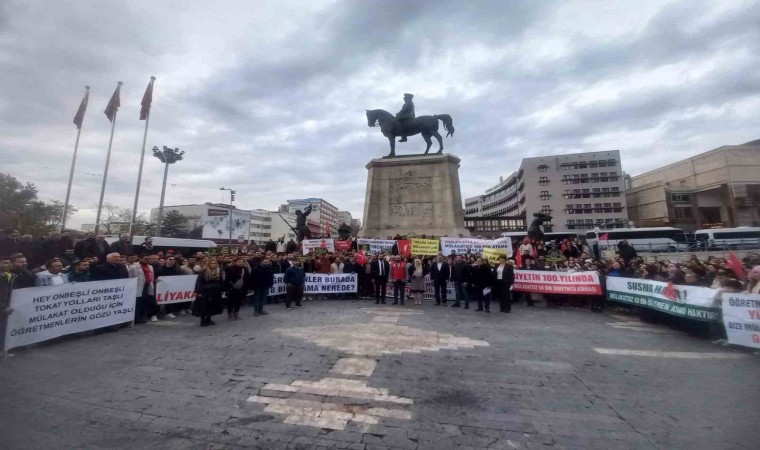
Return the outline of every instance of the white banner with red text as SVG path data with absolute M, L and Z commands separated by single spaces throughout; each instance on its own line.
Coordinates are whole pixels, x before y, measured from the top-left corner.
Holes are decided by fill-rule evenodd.
M 514 291 L 532 292 L 546 294 L 579 295 L 602 295 L 602 290 L 598 274 L 595 272 L 578 272 L 574 273 L 566 272 L 533 271 L 527 270 L 515 270 L 515 278 L 513 286 Z
M 74 283 L 52 286 L 24 288 L 12 291 L 11 302 L 12 313 L 8 316 L 5 343 L 5 350 L 44 341 L 66 335 L 133 321 L 136 296 L 136 278 L 114 280 Z
M 158 305 L 188 302 L 194 301 L 196 296 L 195 288 L 198 275 L 192 275 L 162 276 L 157 278 L 155 291 L 156 293 L 156 301 Z
M 722 317 L 729 343 L 749 347 L 760 348 L 760 295 L 756 294 L 732 294 L 724 293 L 722 296 Z

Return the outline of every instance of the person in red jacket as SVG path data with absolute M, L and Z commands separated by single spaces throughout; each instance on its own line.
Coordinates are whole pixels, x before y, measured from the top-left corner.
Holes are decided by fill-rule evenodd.
M 395 256 L 390 269 L 390 274 L 393 285 L 394 298 L 393 305 L 397 305 L 399 297 L 400 295 L 400 304 L 405 305 L 404 297 L 405 295 L 405 288 L 407 276 L 407 264 L 403 262 L 401 256 Z

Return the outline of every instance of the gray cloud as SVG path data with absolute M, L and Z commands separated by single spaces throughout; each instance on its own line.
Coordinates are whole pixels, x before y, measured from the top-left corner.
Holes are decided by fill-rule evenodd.
M 197 0 L 156 2 L 87 1 L 62 4 L 39 1 L 0 3 L 0 121 L 2 170 L 37 184 L 44 199 L 63 199 L 75 130 L 71 121 L 86 83 L 94 87 L 83 131 L 72 202 L 80 208 L 91 208 L 97 201 L 110 126 L 102 112 L 118 80 L 125 82 L 117 125 L 106 201 L 131 207 L 144 122 L 137 121 L 140 99 L 151 74 L 157 78 L 140 209 L 157 206 L 162 174 L 160 163 L 149 155 L 152 145 L 181 147 L 187 158 L 171 168 L 167 204 L 221 201 L 220 185 L 236 187 L 239 207 L 272 208 L 292 197 L 321 196 L 361 217 L 368 160 L 388 153 L 387 141 L 376 128 L 367 127 L 364 109 L 399 110 L 402 92 L 415 92 L 418 114 L 451 113 L 457 133 L 445 141 L 446 150 L 462 157 L 461 177 L 464 197 L 479 193 L 516 168 L 521 158 L 562 152 L 621 149 L 625 171 L 636 173 L 722 145 L 756 140 L 760 106 L 759 80 L 760 2 L 752 1 L 724 3 L 687 1 L 620 3 L 609 8 L 587 3 L 477 1 L 411 2 L 350 1 L 340 2 L 204 2 Z M 413 138 L 397 150 L 408 154 L 425 149 L 421 138 Z M 74 223 L 93 221 L 91 210 L 76 216 Z

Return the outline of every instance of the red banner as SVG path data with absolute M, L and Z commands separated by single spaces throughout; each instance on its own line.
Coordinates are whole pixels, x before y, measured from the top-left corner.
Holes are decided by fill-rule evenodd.
M 516 270 L 513 290 L 518 291 L 532 292 L 548 294 L 583 295 L 602 295 L 602 289 L 599 280 L 599 275 L 595 272 L 561 272 L 539 271 Z
M 350 240 L 343 241 L 339 240 L 335 240 L 335 249 L 338 250 L 351 250 L 352 246 L 352 241 Z

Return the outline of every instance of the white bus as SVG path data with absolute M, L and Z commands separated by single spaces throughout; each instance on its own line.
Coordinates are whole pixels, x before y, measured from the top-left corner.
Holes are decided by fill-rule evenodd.
M 152 252 L 172 250 L 181 253 L 186 256 L 199 252 L 205 252 L 212 248 L 217 247 L 217 244 L 209 240 L 189 239 L 162 237 L 154 237 L 140 236 L 134 235 L 132 242 L 135 253 L 139 254 L 142 244 L 148 239 L 152 240 Z M 119 235 L 105 235 L 104 237 L 107 243 L 111 244 L 119 239 Z
M 625 240 L 639 252 L 667 252 L 684 251 L 688 250 L 688 243 L 685 233 L 680 228 L 664 227 L 653 227 L 649 228 L 622 228 L 606 230 L 595 229 L 591 231 L 586 231 L 586 239 L 589 246 L 597 242 L 600 250 L 612 247 L 616 249 L 619 242 Z
M 696 241 L 700 249 L 717 249 L 750 248 L 760 248 L 760 227 L 740 227 L 736 228 L 705 229 L 697 230 L 694 234 Z
M 544 233 L 544 241 L 557 240 L 561 241 L 567 238 L 568 239 L 572 240 L 576 238 L 580 239 L 582 243 L 585 239 L 585 234 L 581 232 L 582 233 L 578 233 L 571 231 L 566 231 L 562 232 L 548 232 Z M 500 236 L 503 238 L 510 237 L 514 241 L 518 240 L 520 241 L 527 236 L 527 231 L 520 232 L 502 232 Z

